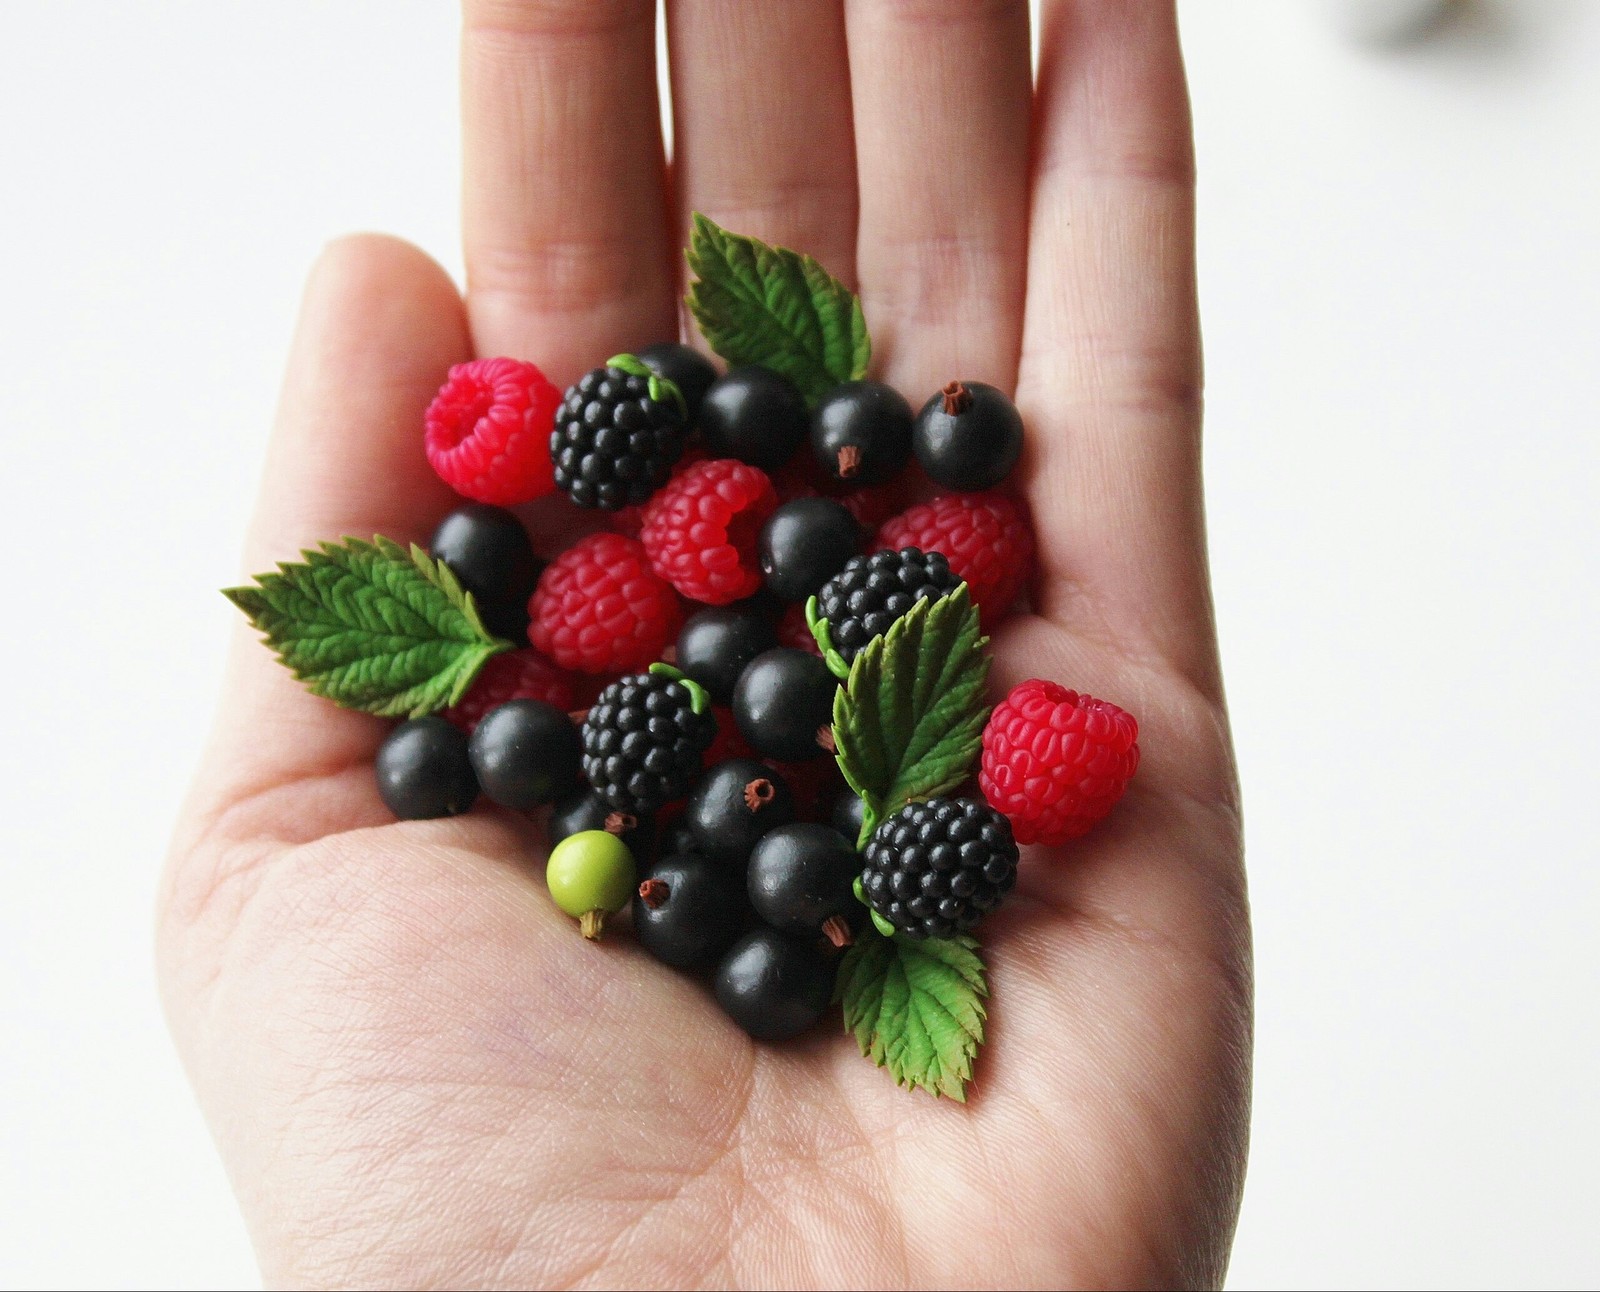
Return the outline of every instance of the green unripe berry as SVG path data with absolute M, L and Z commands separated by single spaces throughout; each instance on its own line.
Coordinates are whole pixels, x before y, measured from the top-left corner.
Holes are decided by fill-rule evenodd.
M 550 851 L 546 875 L 548 888 L 557 906 L 565 913 L 579 919 L 581 931 L 586 938 L 594 939 L 600 936 L 605 914 L 622 910 L 631 902 L 637 883 L 635 863 L 631 851 L 618 837 L 602 829 L 575 833 L 562 840 Z

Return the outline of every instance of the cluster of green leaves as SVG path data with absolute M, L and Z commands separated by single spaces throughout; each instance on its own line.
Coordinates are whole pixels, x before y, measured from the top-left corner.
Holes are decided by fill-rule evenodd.
M 252 584 L 223 591 L 250 619 L 282 661 L 310 690 L 344 707 L 388 717 L 418 717 L 459 701 L 487 659 L 512 646 L 486 631 L 471 593 L 465 591 L 450 568 L 414 544 L 408 551 L 380 535 L 368 543 L 351 537 L 303 552 L 303 562 L 281 563 L 276 572 L 255 576 Z

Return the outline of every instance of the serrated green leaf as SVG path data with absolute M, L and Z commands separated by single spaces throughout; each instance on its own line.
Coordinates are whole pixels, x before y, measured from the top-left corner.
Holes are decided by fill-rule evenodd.
M 813 404 L 834 385 L 866 375 L 872 347 L 857 297 L 809 256 L 727 231 L 703 215 L 694 213 L 687 259 L 696 277 L 685 298 L 709 345 L 731 365 L 761 364 L 790 378 Z
M 974 1059 L 984 1039 L 986 975 L 975 938 L 964 935 L 949 939 L 916 940 L 867 936 L 852 945 L 840 967 L 834 996 L 843 1003 L 844 1029 L 854 1036 L 862 1053 L 879 1066 L 886 1066 L 898 1085 L 922 1089 L 963 1102 Z
M 907 804 L 949 791 L 966 779 L 981 750 L 981 734 L 989 712 L 982 700 L 989 664 L 976 610 L 964 584 L 938 601 L 918 603 L 854 658 L 846 685 L 834 697 L 834 736 L 839 765 L 849 785 L 865 800 L 871 821 L 882 822 Z
M 819 610 L 817 597 L 813 595 L 806 600 L 804 611 L 807 626 L 817 644 L 822 657 L 832 673 L 842 681 L 848 680 L 849 666 L 831 642 L 831 628 L 826 618 L 822 616 Z
M 223 591 L 251 620 L 288 669 L 312 691 L 346 707 L 386 717 L 417 717 L 458 702 L 486 660 L 512 646 L 487 632 L 472 595 L 464 590 L 451 569 L 414 544 L 409 551 L 380 535 L 370 543 L 351 538 L 303 552 L 304 562 L 279 563 L 278 571 L 255 576 L 253 584 Z

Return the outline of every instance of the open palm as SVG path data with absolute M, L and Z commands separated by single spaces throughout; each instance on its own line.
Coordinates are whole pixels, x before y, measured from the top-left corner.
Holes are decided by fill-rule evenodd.
M 1046 0 L 1038 90 L 1030 85 L 1027 4 L 937 0 L 669 0 L 677 156 L 663 165 L 648 0 L 469 3 L 465 44 L 467 298 L 415 248 L 373 236 L 336 243 L 313 272 L 245 564 L 252 572 L 340 533 L 423 539 L 451 502 L 420 453 L 420 414 L 449 364 L 480 353 L 532 357 L 561 385 L 603 357 L 677 334 L 681 235 L 694 208 L 739 231 L 809 251 L 860 289 L 883 377 L 918 400 L 953 376 L 1014 388 L 1030 432 L 1021 472 L 1042 548 L 1034 608 L 997 635 L 997 684 L 1041 675 L 1116 701 L 1140 717 L 1145 760 L 1126 800 L 1082 845 L 1026 855 L 1016 895 L 984 927 L 993 994 L 989 1037 L 967 1106 L 900 1090 L 830 1029 L 778 1048 L 753 1045 L 696 984 L 652 963 L 624 936 L 584 944 L 542 891 L 540 842 L 530 823 L 490 809 L 452 820 L 394 823 L 376 798 L 370 762 L 386 725 L 310 697 L 241 628 L 215 741 L 179 827 L 161 909 L 160 962 L 173 1027 L 223 1151 L 270 1283 L 445 1285 L 1174 1285 L 1220 1281 L 1241 1186 L 1247 1110 L 1250 980 L 1237 805 L 1207 591 L 1199 478 L 1199 376 L 1187 111 L 1173 16 L 1162 4 Z

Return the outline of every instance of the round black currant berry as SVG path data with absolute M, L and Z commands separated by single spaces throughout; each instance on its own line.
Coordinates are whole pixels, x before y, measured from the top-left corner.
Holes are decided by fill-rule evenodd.
M 469 744 L 471 763 L 481 789 L 493 802 L 521 811 L 529 811 L 573 791 L 578 785 L 581 737 L 568 714 L 543 701 L 517 698 L 490 709 L 474 729 Z
M 733 870 L 741 870 L 758 841 L 771 830 L 793 822 L 796 812 L 793 795 L 785 779 L 773 769 L 752 759 L 736 758 L 723 761 L 704 773 L 691 791 L 682 817 L 695 842 L 695 850 Z
M 742 606 L 705 608 L 689 618 L 677 638 L 676 665 L 681 671 L 704 687 L 717 704 L 729 705 L 740 674 L 756 656 L 777 645 L 775 630 L 769 618 Z
M 732 708 L 739 731 L 759 754 L 783 762 L 797 762 L 822 756 L 829 751 L 819 738 L 824 729 L 828 729 L 830 742 L 834 699 L 839 682 L 819 657 L 798 649 L 781 647 L 763 653 L 747 667 L 736 686 Z
M 829 807 L 828 823 L 853 844 L 859 840 L 864 821 L 865 805 L 864 800 L 852 790 L 847 787 L 834 797 Z
M 430 544 L 431 555 L 447 563 L 466 590 L 474 594 L 486 626 L 494 633 L 525 644 L 529 602 L 544 564 L 536 557 L 524 525 L 510 510 L 483 503 L 471 503 L 453 510 L 437 527 Z
M 748 923 L 748 910 L 736 876 L 711 859 L 694 853 L 669 856 L 644 872 L 633 902 L 632 919 L 636 939 L 653 957 L 675 967 L 686 968 L 711 965 L 729 949 Z
M 836 946 L 851 940 L 842 934 L 853 918 L 866 913 L 851 888 L 862 867 L 861 855 L 838 831 L 821 824 L 799 823 L 777 828 L 763 837 L 751 852 L 748 873 L 748 892 L 756 913 L 775 929 L 794 934 L 815 934 L 837 916 Z
M 868 487 L 888 482 L 906 465 L 911 453 L 913 411 L 904 397 L 890 386 L 873 381 L 853 381 L 836 387 L 823 398 L 813 413 L 810 431 L 811 448 L 820 466 L 834 480 L 852 487 Z
M 380 746 L 376 758 L 376 777 L 379 794 L 392 812 L 401 819 L 425 819 L 452 816 L 468 811 L 480 791 L 468 753 L 467 737 L 449 722 L 435 715 L 406 721 L 394 729 Z
M 736 458 L 770 472 L 784 466 L 807 434 L 809 418 L 806 402 L 798 388 L 783 376 L 765 367 L 751 366 L 734 369 L 710 385 L 700 406 L 699 430 L 714 458 Z
M 763 525 L 758 542 L 759 563 L 768 589 L 787 602 L 802 602 L 815 593 L 853 557 L 858 554 L 865 538 L 859 524 L 843 505 L 831 499 L 810 497 L 793 500 L 778 507 Z
M 995 387 L 983 383 L 952 381 L 926 403 L 914 422 L 912 444 L 918 461 L 932 479 L 950 489 L 969 492 L 989 490 L 1009 475 L 1019 459 L 1023 443 L 1023 426 L 1020 414 L 1009 398 Z
M 617 833 L 634 857 L 641 861 L 652 855 L 655 839 L 654 819 L 619 812 L 594 790 L 581 788 L 556 802 L 550 813 L 547 828 L 548 843 L 552 847 L 571 835 L 586 831 L 601 830 Z
M 716 970 L 715 991 L 718 1002 L 733 1021 L 754 1038 L 765 1041 L 785 1040 L 812 1028 L 826 1010 L 832 994 L 834 966 L 811 939 L 797 938 L 763 927 L 744 935 L 729 951 Z
M 674 819 L 664 834 L 659 852 L 662 857 L 691 854 L 699 854 L 700 849 L 695 835 L 681 815 Z
M 716 369 L 708 359 L 692 347 L 674 342 L 664 342 L 639 351 L 636 357 L 654 372 L 676 384 L 686 403 L 691 424 L 695 419 L 706 392 L 717 378 Z

